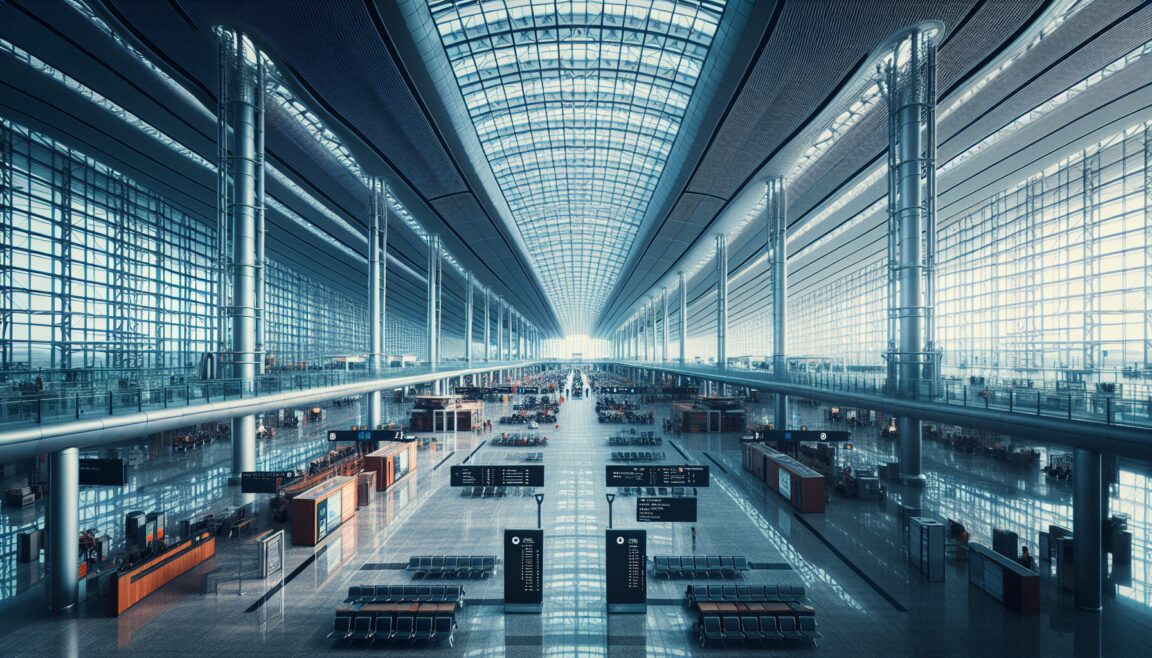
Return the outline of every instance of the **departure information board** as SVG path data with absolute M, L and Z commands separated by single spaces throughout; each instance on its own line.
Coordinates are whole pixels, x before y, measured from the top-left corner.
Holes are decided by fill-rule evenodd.
M 709 470 L 707 466 L 699 465 L 668 465 L 634 466 L 606 465 L 606 486 L 613 487 L 656 486 L 664 486 L 709 487 Z
M 638 497 L 636 507 L 636 522 L 686 522 L 695 523 L 697 519 L 697 497 Z
M 124 486 L 128 484 L 128 469 L 126 460 L 117 458 L 88 458 L 79 460 L 78 483 L 84 485 Z
M 820 430 L 767 430 L 757 432 L 752 435 L 752 441 L 775 442 L 843 442 L 851 439 L 851 434 L 846 431 Z
M 285 482 L 295 477 L 295 471 L 270 471 L 242 472 L 241 477 L 241 493 L 263 493 L 276 494 Z
M 598 394 L 638 394 L 639 390 L 635 387 L 627 387 L 605 386 L 597 389 Z
M 504 598 L 506 611 L 517 612 L 539 612 L 542 604 L 543 558 L 543 531 L 535 529 L 531 530 L 520 530 L 506 529 L 504 535 Z
M 414 441 L 414 437 L 406 437 L 403 430 L 366 430 L 330 430 L 327 434 L 329 442 L 377 442 L 381 441 L 402 442 Z
M 480 465 L 474 466 L 460 465 L 450 467 L 450 486 L 513 486 L 544 487 L 544 465 Z
M 646 580 L 646 530 L 618 530 L 608 529 L 606 533 L 606 586 L 608 612 L 645 612 L 647 595 Z

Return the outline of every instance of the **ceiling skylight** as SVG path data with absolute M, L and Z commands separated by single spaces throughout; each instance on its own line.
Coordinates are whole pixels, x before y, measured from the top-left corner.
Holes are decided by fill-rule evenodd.
M 588 334 L 617 280 L 670 153 L 724 9 L 724 1 L 612 0 L 569 2 L 530 0 L 486 0 L 462 2 L 429 0 L 429 7 L 475 130 L 538 273 L 568 335 Z

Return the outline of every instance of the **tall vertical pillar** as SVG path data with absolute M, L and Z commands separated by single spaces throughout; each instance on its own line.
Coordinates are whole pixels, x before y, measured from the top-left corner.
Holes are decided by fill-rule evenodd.
M 1102 606 L 1102 596 L 1104 561 L 1102 537 L 1103 522 L 1102 511 L 1102 466 L 1100 453 L 1076 447 L 1074 452 L 1073 475 L 1074 494 L 1073 505 L 1073 520 L 1075 583 L 1075 604 L 1080 609 L 1099 612 Z
M 511 305 L 506 305 L 505 308 L 507 314 L 506 327 L 506 359 L 510 361 L 513 357 L 512 352 L 513 310 Z
M 428 334 L 427 338 L 430 369 L 435 372 L 438 368 L 440 359 L 439 348 L 439 327 L 440 287 L 439 283 L 440 271 L 440 246 L 438 234 L 429 237 L 429 246 L 427 266 L 427 322 Z M 433 395 L 442 395 L 442 383 L 436 379 L 433 383 Z
M 78 601 L 78 555 L 77 542 L 79 535 L 79 468 L 78 449 L 68 448 L 49 454 L 49 484 L 47 518 L 46 573 L 49 610 L 56 612 L 71 610 Z
M 379 377 L 383 371 L 385 318 L 387 231 L 387 207 L 385 182 L 380 179 L 372 179 L 369 183 L 369 319 L 369 371 L 372 377 Z M 368 424 L 373 430 L 382 424 L 382 391 L 376 390 L 367 395 Z
M 474 359 L 473 330 L 474 319 L 473 315 L 474 309 L 474 286 L 473 277 L 470 272 L 467 276 L 466 285 L 467 289 L 465 305 L 465 357 L 468 368 L 472 368 Z
M 774 376 L 779 379 L 784 379 L 787 374 L 786 348 L 787 314 L 787 302 L 786 298 L 787 286 L 786 244 L 787 210 L 785 185 L 783 176 L 772 176 L 766 182 L 766 214 L 773 268 L 773 362 Z M 776 429 L 785 429 L 787 425 L 787 396 L 775 393 L 774 422 Z
M 265 216 L 265 104 L 266 72 L 262 59 L 256 66 L 255 123 L 255 201 L 256 207 L 254 297 L 254 324 L 256 367 L 256 374 L 261 375 L 265 373 L 266 337 L 264 318 L 265 280 L 266 271 L 265 254 L 265 239 L 266 235 Z
M 651 296 L 648 307 L 649 311 L 650 340 L 649 361 L 658 361 L 657 348 L 658 344 L 657 331 L 657 309 L 656 296 Z
M 490 290 L 486 288 L 484 292 L 484 360 L 486 364 L 491 361 L 491 295 Z
M 232 246 L 230 265 L 232 292 L 229 310 L 231 329 L 230 375 L 240 386 L 242 392 L 250 394 L 254 386 L 259 360 L 256 343 L 257 224 L 263 199 L 257 197 L 258 162 L 264 156 L 257 151 L 260 141 L 258 98 L 264 92 L 257 84 L 263 77 L 263 59 L 249 39 L 238 33 L 230 33 L 225 38 L 230 40 L 230 48 L 225 49 L 227 60 L 227 79 L 222 82 L 228 86 L 228 116 L 231 132 L 225 164 L 231 178 L 227 198 Z M 256 470 L 256 426 L 254 414 L 232 419 L 231 425 L 232 461 L 233 482 L 237 481 L 241 472 Z
M 687 320 L 687 302 L 686 277 L 684 271 L 678 271 L 679 304 L 678 313 L 679 355 L 678 359 L 681 366 L 686 365 Z
M 661 294 L 662 305 L 661 318 L 662 325 L 661 330 L 662 337 L 661 360 L 665 362 L 669 361 L 669 321 L 668 293 L 666 287 L 661 287 Z
M 935 188 L 935 54 L 931 36 L 917 28 L 894 43 L 894 56 L 888 66 L 883 87 L 888 104 L 889 125 L 889 211 L 890 325 L 889 356 L 889 377 L 896 376 L 894 391 L 903 397 L 918 398 L 926 369 L 937 371 L 929 356 L 936 348 L 925 343 L 926 326 L 931 316 L 930 301 L 924 296 L 925 281 L 932 276 L 931 258 L 925 260 L 924 233 L 928 227 L 927 242 L 934 242 L 933 196 Z M 898 423 L 901 481 L 907 485 L 924 486 L 921 457 L 922 427 L 919 419 L 900 417 Z M 901 45 L 910 40 L 907 57 L 899 57 Z M 934 253 L 934 244 L 929 244 L 928 254 Z
M 726 236 L 721 232 L 715 237 L 716 251 L 717 301 L 717 366 L 722 369 L 727 368 L 727 340 L 728 318 L 728 278 L 727 245 Z

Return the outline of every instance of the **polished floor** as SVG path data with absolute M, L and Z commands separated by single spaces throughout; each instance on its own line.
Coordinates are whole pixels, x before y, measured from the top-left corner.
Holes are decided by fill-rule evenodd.
M 447 434 L 419 452 L 417 469 L 315 549 L 299 547 L 288 550 L 287 583 L 240 580 L 252 558 L 251 547 L 238 540 L 224 541 L 215 566 L 228 574 L 214 594 L 200 595 L 200 574 L 189 574 L 115 619 L 93 605 L 61 618 L 44 614 L 43 588 L 22 583 L 0 603 L 0 655 L 290 655 L 363 651 L 326 640 L 334 608 L 352 584 L 407 584 L 411 579 L 397 565 L 415 554 L 501 554 L 503 528 L 535 527 L 536 505 L 530 494 L 494 499 L 466 499 L 448 485 L 449 466 L 461 463 L 516 463 L 529 451 L 544 451 L 545 602 L 540 615 L 504 615 L 501 578 L 468 582 L 455 645 L 372 647 L 385 653 L 475 656 L 626 656 L 743 655 L 764 650 L 737 646 L 701 648 L 695 641 L 692 618 L 681 602 L 685 581 L 649 580 L 649 611 L 643 615 L 606 614 L 603 545 L 608 512 L 602 473 L 611 451 L 605 439 L 622 427 L 598 425 L 590 399 L 566 402 L 545 449 L 505 448 L 482 443 L 492 435 Z M 1143 655 L 1152 623 L 1148 592 L 1146 518 L 1140 518 L 1130 581 L 1110 588 L 1103 615 L 1080 614 L 1045 576 L 1041 615 L 1021 618 L 967 585 L 964 563 L 950 562 L 946 582 L 928 584 L 905 566 L 894 503 L 914 494 L 893 489 L 887 504 L 832 498 L 828 514 L 800 516 L 740 468 L 738 438 L 730 435 L 668 436 L 662 449 L 670 460 L 710 465 L 713 486 L 699 490 L 696 554 L 742 554 L 759 567 L 747 575 L 748 584 L 805 584 L 825 638 L 819 646 L 771 652 L 841 655 L 1042 655 L 1046 656 Z M 992 525 L 1022 530 L 1070 520 L 1068 485 L 1047 483 L 1042 476 L 927 442 L 924 457 L 930 485 L 917 495 L 926 515 L 963 521 L 977 540 L 988 537 Z M 138 471 L 157 468 L 157 482 L 169 482 L 175 496 L 194 500 L 201 463 L 171 458 L 143 465 Z M 690 527 L 684 524 L 646 524 L 649 554 L 692 554 Z M 855 441 L 858 459 L 875 461 L 893 449 L 863 429 Z M 324 448 L 306 430 L 297 438 L 269 445 L 267 459 L 277 452 Z M 1121 467 L 1129 483 L 1116 488 L 1117 500 L 1132 500 L 1147 467 Z M 632 501 L 618 497 L 613 510 L 616 528 L 637 528 Z M 815 426 L 821 410 L 796 409 L 797 420 Z M 328 420 L 351 423 L 356 410 L 335 411 Z M 228 506 L 230 496 L 217 494 L 215 505 Z M 227 452 L 199 457 L 215 464 Z M 490 405 L 488 416 L 500 415 L 502 405 Z M 150 506 L 132 500 L 123 510 Z M 660 417 L 667 405 L 654 405 Z

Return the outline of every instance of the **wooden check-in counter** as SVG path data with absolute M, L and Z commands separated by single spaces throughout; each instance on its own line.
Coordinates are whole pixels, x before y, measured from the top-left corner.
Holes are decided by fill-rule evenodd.
M 119 615 L 129 608 L 176 578 L 186 573 L 214 556 L 216 551 L 216 539 L 209 530 L 203 530 L 175 544 L 162 553 L 115 576 L 112 589 L 112 608 L 115 615 Z
M 414 442 L 391 444 L 364 456 L 364 470 L 376 472 L 375 486 L 377 491 L 386 491 L 397 481 L 416 467 L 417 448 Z
M 292 498 L 291 503 L 291 544 L 297 545 L 315 546 L 343 523 L 354 517 L 357 507 L 357 478 L 348 476 L 341 476 L 329 479 Z

